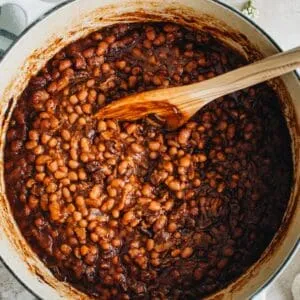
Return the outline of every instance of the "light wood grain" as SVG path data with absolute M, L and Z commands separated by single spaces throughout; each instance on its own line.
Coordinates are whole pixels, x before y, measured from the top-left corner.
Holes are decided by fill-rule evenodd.
M 155 90 L 133 95 L 114 102 L 100 110 L 95 116 L 97 118 L 111 118 L 123 120 L 135 120 L 154 113 L 166 119 L 169 127 L 176 128 L 184 123 L 200 109 L 207 104 L 218 98 L 236 91 L 240 90 L 279 76 L 294 70 L 300 66 L 300 47 L 278 54 L 211 79 L 198 83 L 177 87 Z

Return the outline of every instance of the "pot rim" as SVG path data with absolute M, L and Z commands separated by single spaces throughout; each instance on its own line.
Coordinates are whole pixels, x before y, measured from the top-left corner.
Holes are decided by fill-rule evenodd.
M 53 13 L 61 8 L 66 6 L 78 0 L 67 0 L 52 8 L 44 13 L 25 28 L 21 33 L 5 51 L 0 59 L 0 65 L 12 48 L 14 48 L 20 39 L 24 37 L 33 27 Z M 283 50 L 273 38 L 262 28 L 252 20 L 246 16 L 239 10 L 229 5 L 218 0 L 206 0 L 227 9 L 231 11 L 236 15 L 244 20 L 248 25 L 252 26 L 260 33 L 268 39 L 278 52 L 282 52 Z M 272 274 L 256 292 L 254 292 L 251 298 L 256 296 L 260 293 L 264 291 L 275 278 L 278 277 L 287 265 L 292 259 L 295 255 L 298 248 L 300 248 L 300 238 L 298 240 L 285 258 L 283 262 L 279 265 L 277 270 Z M 43 299 L 38 295 L 26 284 L 19 277 L 10 267 L 0 255 L 0 261 L 5 267 L 13 276 L 24 288 L 38 299 Z M 293 71 L 294 74 L 300 82 L 300 75 L 297 71 Z

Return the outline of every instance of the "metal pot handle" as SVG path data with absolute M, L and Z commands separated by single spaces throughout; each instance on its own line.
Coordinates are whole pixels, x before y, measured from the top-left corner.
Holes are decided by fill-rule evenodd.
M 17 6 L 23 11 L 24 15 L 24 25 L 22 29 L 17 34 L 10 31 L 6 28 L 0 28 L 0 37 L 4 38 L 7 42 L 6 45 L 0 48 L 0 61 L 8 47 L 15 41 L 22 32 L 24 30 L 33 22 L 39 18 L 45 13 L 51 9 L 55 6 L 65 1 L 60 0 L 5 0 L 0 0 L 0 21 L 1 19 L 1 8 L 8 4 Z M 36 9 L 32 9 L 33 6 Z

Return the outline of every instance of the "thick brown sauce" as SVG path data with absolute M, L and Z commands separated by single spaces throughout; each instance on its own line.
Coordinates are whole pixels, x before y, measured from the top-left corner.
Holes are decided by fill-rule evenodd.
M 280 109 L 278 98 L 272 89 L 264 84 L 227 96 L 208 105 L 183 127 L 168 133 L 161 121 L 148 117 L 134 122 L 98 121 L 92 117 L 102 106 L 127 95 L 151 89 L 182 85 L 207 79 L 245 64 L 244 59 L 208 35 L 171 24 L 146 24 L 118 25 L 104 29 L 68 46 L 55 56 L 30 82 L 15 108 L 7 135 L 5 153 L 5 177 L 7 193 L 17 222 L 26 240 L 57 278 L 67 281 L 89 294 L 105 299 L 197 299 L 225 287 L 259 258 L 279 227 L 289 198 L 292 175 L 292 163 L 289 133 Z

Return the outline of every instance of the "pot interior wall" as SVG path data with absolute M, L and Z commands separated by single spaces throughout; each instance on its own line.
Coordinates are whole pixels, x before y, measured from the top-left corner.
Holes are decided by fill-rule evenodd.
M 110 0 L 102 1 L 92 0 L 86 1 L 82 0 L 70 3 L 41 21 L 19 40 L 2 61 L 1 72 L 7 76 L 0 83 L 1 115 L 1 147 L 0 158 L 3 162 L 3 151 L 6 130 L 13 109 L 20 94 L 26 86 L 30 77 L 34 74 L 57 52 L 63 47 L 71 42 L 80 38 L 95 30 L 111 24 L 122 22 L 156 21 L 167 20 L 202 29 L 210 32 L 242 53 L 250 62 L 277 52 L 276 47 L 253 26 L 233 12 L 212 1 L 199 0 L 173 1 L 123 1 L 121 6 L 116 1 Z M 245 299 L 255 292 L 266 280 L 280 266 L 299 237 L 300 217 L 298 200 L 299 168 L 299 143 L 297 139 L 299 128 L 296 116 L 300 116 L 300 106 L 295 104 L 297 99 L 300 95 L 299 83 L 294 75 L 283 76 L 283 81 L 276 80 L 271 82 L 282 98 L 282 108 L 287 120 L 293 141 L 294 167 L 295 172 L 293 189 L 283 224 L 276 236 L 259 261 L 250 268 L 246 273 L 225 289 L 210 297 L 212 298 L 234 298 Z M 0 228 L 0 253 L 5 261 L 18 276 L 40 296 L 55 299 L 65 298 L 82 299 L 87 297 L 68 285 L 56 280 L 39 260 L 29 247 L 21 235 L 12 216 L 9 204 L 6 198 L 3 176 L 3 163 L 0 169 Z M 232 29 L 239 27 L 239 31 Z

